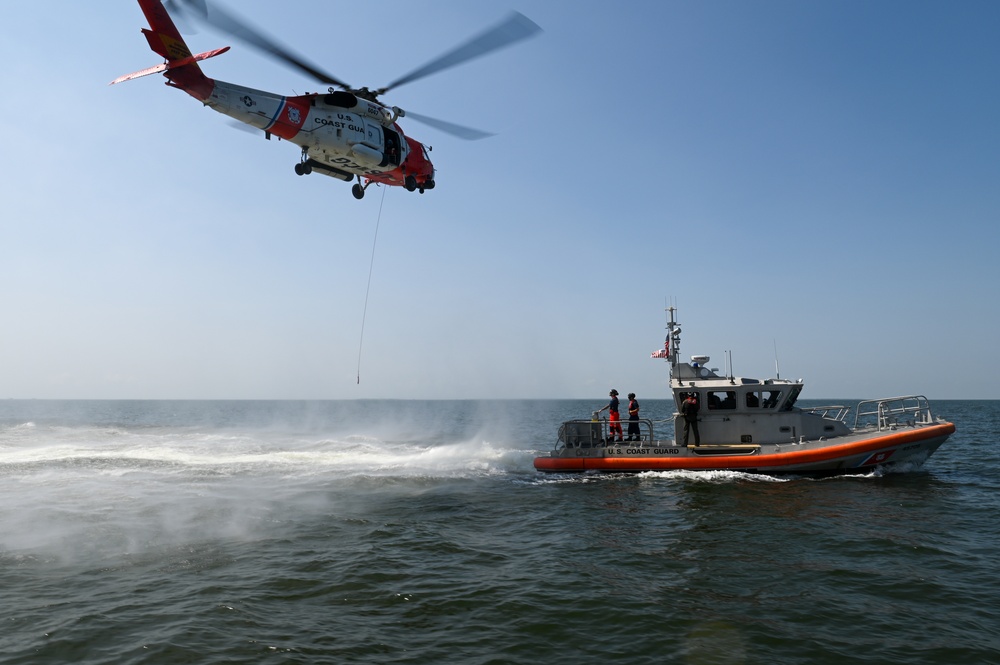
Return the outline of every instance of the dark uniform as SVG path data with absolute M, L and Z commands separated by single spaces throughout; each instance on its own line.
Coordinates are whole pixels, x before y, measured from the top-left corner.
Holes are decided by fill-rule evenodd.
M 700 435 L 698 429 L 698 416 L 699 406 L 697 400 L 694 395 L 689 395 L 682 404 L 681 412 L 685 419 L 684 436 L 684 446 L 688 445 L 689 436 L 689 432 L 693 430 L 695 442 L 696 446 L 700 445 Z
M 639 424 L 639 403 L 635 398 L 635 394 L 631 392 L 628 396 L 630 401 L 628 407 L 629 418 L 628 431 L 627 429 L 628 436 L 627 440 L 632 441 L 641 441 L 641 436 Z

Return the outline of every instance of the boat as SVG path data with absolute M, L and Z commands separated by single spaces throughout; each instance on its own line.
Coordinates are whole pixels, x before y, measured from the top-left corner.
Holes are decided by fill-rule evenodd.
M 553 451 L 534 458 L 534 469 L 545 473 L 587 472 L 712 471 L 724 470 L 765 474 L 831 475 L 885 471 L 906 471 L 918 468 L 955 432 L 955 424 L 933 416 L 928 399 L 920 394 L 860 401 L 850 406 L 840 405 L 801 407 L 795 405 L 804 387 L 802 380 L 745 378 L 707 367 L 710 356 L 691 356 L 690 362 L 679 361 L 681 327 L 675 320 L 675 307 L 669 307 L 666 342 L 652 357 L 668 359 L 675 410 L 671 420 L 654 422 L 646 418 L 631 422 L 631 441 L 611 432 L 612 423 L 595 411 L 590 417 L 562 422 Z M 697 415 L 686 437 L 684 407 L 689 398 L 698 404 Z M 673 424 L 673 438 L 658 439 L 653 427 Z

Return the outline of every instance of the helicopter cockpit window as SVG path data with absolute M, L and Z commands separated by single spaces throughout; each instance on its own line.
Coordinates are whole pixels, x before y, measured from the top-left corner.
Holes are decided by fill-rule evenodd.
M 709 410 L 731 410 L 736 408 L 736 391 L 709 391 L 708 395 L 707 404 Z

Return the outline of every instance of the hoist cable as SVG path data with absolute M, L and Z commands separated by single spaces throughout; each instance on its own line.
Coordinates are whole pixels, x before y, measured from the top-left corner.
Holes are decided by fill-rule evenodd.
M 373 269 L 378 232 L 383 207 L 384 203 L 385 193 L 388 187 L 382 186 L 382 196 L 378 213 L 373 242 L 366 293 L 364 304 L 359 345 L 357 372 L 357 384 L 360 385 L 360 371 L 365 323 L 370 290 L 371 280 Z

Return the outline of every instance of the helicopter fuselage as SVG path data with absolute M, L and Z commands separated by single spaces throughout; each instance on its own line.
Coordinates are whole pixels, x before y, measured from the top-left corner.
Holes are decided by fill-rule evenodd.
M 406 136 L 395 122 L 400 113 L 347 92 L 314 93 L 290 97 L 215 80 L 211 93 L 201 101 L 214 110 L 264 132 L 267 137 L 275 136 L 302 147 L 302 159 L 295 171 L 301 175 L 313 171 L 347 181 L 359 177 L 386 184 L 407 186 L 407 176 L 411 177 L 410 184 L 419 189 L 434 187 L 434 169 L 422 144 Z

